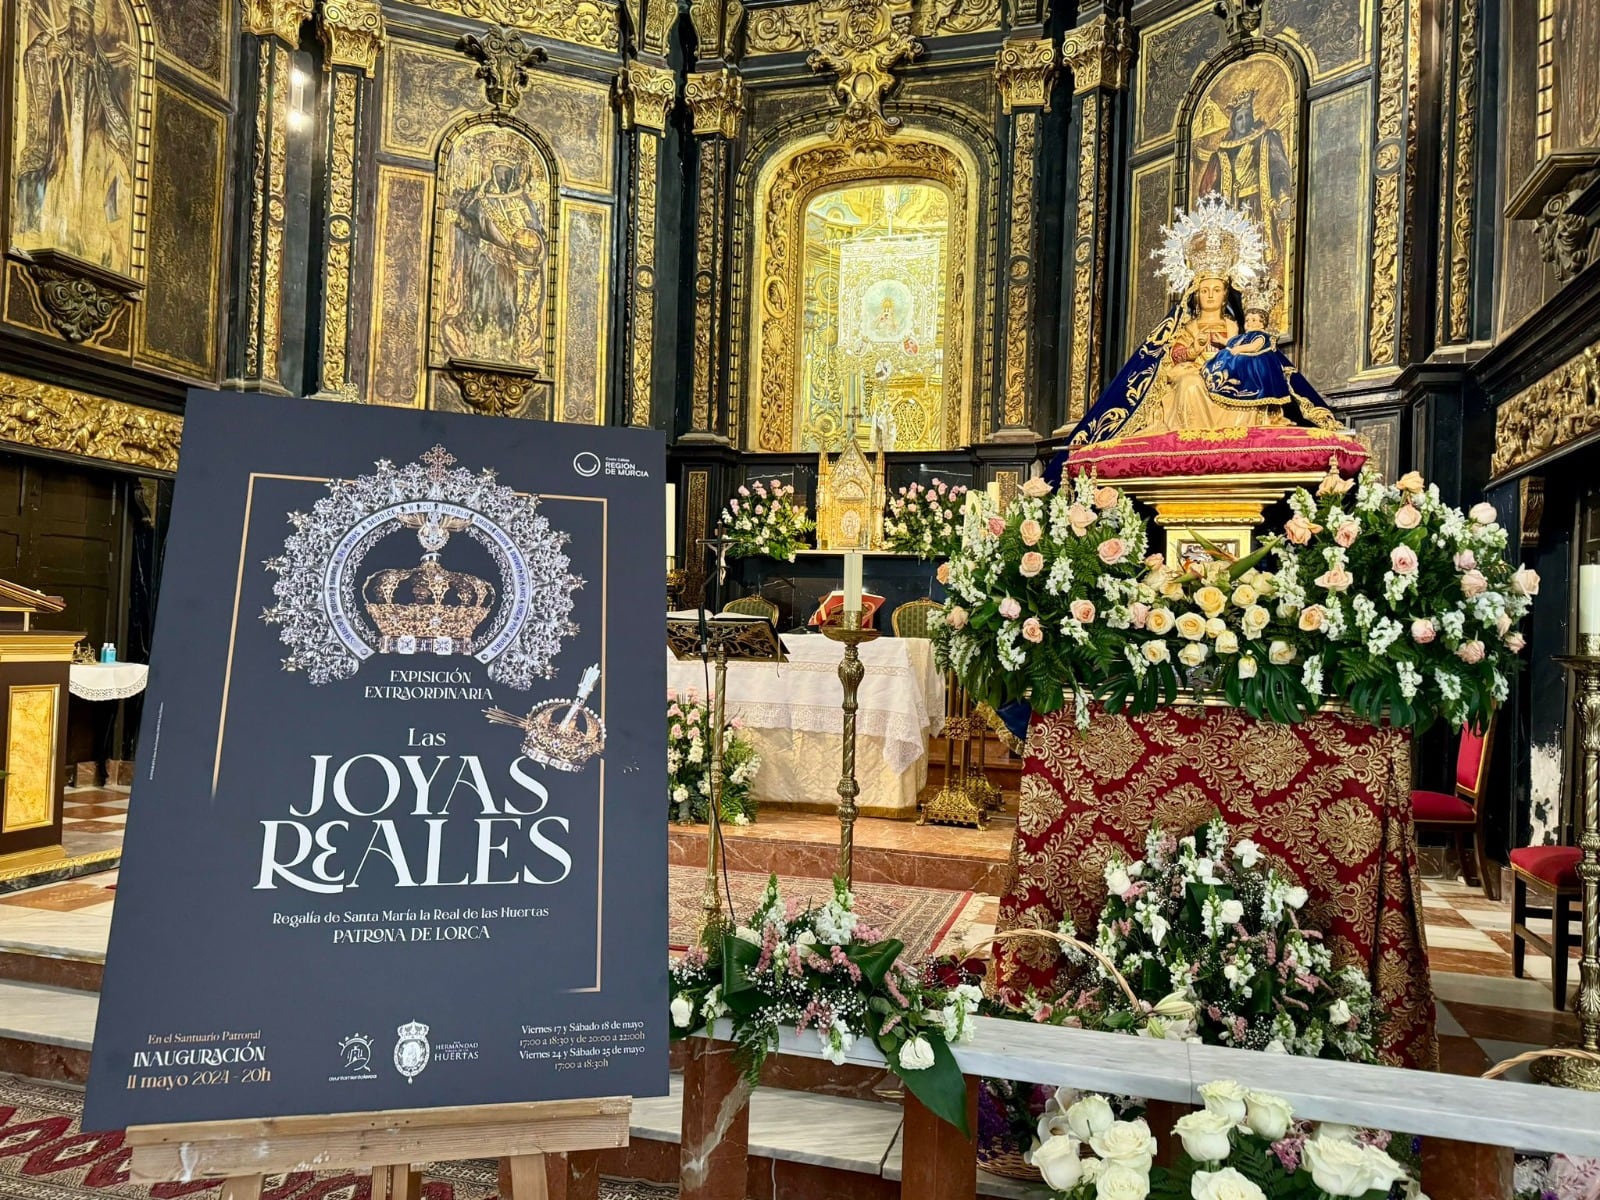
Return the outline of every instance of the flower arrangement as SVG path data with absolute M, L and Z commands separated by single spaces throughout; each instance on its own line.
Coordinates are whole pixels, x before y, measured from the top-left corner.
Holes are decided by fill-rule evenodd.
M 680 695 L 669 689 L 667 699 L 668 748 L 667 753 L 669 814 L 681 822 L 706 822 L 711 799 L 712 710 L 709 702 L 702 703 L 692 688 Z M 752 742 L 741 735 L 744 722 L 735 716 L 724 725 L 720 820 L 746 826 L 755 819 L 757 806 L 752 785 L 762 762 Z
M 1147 551 L 1145 527 L 1127 496 L 1082 474 L 1055 494 L 1042 479 L 1030 480 L 1004 515 L 984 500 L 967 511 L 961 551 L 949 563 L 950 593 L 935 638 L 941 663 L 953 669 L 972 697 L 997 708 L 1030 695 L 1034 711 L 1050 713 L 1073 701 L 1083 725 L 1096 698 L 1113 711 L 1147 712 L 1185 692 L 1242 706 L 1253 716 L 1291 723 L 1333 698 L 1368 719 L 1424 728 L 1441 713 L 1454 725 L 1482 722 L 1505 695 L 1524 640 L 1516 628 L 1538 590 L 1538 575 L 1506 561 L 1507 535 L 1487 503 L 1463 512 L 1446 504 L 1414 472 L 1388 486 L 1369 470 L 1354 482 L 1330 473 L 1313 492 L 1296 490 L 1284 529 L 1246 558 L 1174 565 Z
M 1105 1096 L 1059 1091 L 1040 1120 L 1032 1161 L 1060 1200 L 1269 1200 L 1323 1200 L 1340 1197 L 1386 1200 L 1397 1184 L 1417 1196 L 1415 1178 L 1389 1153 L 1390 1135 L 1325 1123 L 1317 1127 L 1295 1120 L 1291 1105 L 1281 1096 L 1246 1089 L 1233 1080 L 1219 1080 L 1200 1086 L 1205 1108 L 1180 1118 L 1173 1126 L 1183 1148 L 1174 1167 L 1153 1168 L 1157 1144 L 1144 1120 L 1120 1121 Z
M 687 1037 L 719 1019 L 727 1017 L 748 1082 L 756 1083 L 767 1054 L 776 1048 L 781 1027 L 814 1032 L 828 1061 L 842 1065 L 857 1039 L 869 1039 L 928 1110 L 966 1132 L 965 1084 L 949 1045 L 970 1040 L 981 991 L 968 983 L 946 988 L 904 959 L 903 944 L 861 924 L 851 891 L 836 879 L 832 898 L 822 906 L 806 908 L 783 898 L 774 875 L 749 922 L 690 950 L 672 967 L 670 1013 L 673 1038 Z
M 798 551 L 806 545 L 805 536 L 815 527 L 793 485 L 776 480 L 740 486 L 723 511 L 719 522 L 721 534 L 730 540 L 729 553 L 735 557 L 763 556 L 793 562 Z
M 962 518 L 969 490 L 963 485 L 949 485 L 935 477 L 930 486 L 914 482 L 898 490 L 889 500 L 884 532 L 886 548 L 893 551 L 914 554 L 923 559 L 947 559 L 957 551 L 961 540 Z
M 1519 1160 L 1515 1165 L 1514 1184 L 1514 1200 L 1600 1200 L 1600 1160 L 1556 1154 L 1548 1157 L 1540 1156 Z

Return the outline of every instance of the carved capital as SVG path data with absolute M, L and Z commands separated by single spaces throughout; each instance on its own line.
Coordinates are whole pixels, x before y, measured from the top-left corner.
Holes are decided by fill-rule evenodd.
M 625 128 L 641 127 L 661 132 L 666 130 L 677 96 L 676 76 L 672 69 L 631 62 L 618 76 L 617 87 Z
M 472 411 L 491 416 L 517 416 L 543 420 L 550 420 L 553 382 L 532 372 L 524 371 L 510 365 L 458 359 L 450 359 L 446 371 L 459 387 L 463 402 Z
M 1259 36 L 1262 23 L 1263 0 L 1216 0 L 1213 8 L 1214 14 L 1224 20 L 1226 34 L 1231 44 Z
M 1005 111 L 1009 113 L 1017 108 L 1038 107 L 1049 109 L 1050 87 L 1056 71 L 1057 61 L 1053 42 L 1047 38 L 1038 40 L 1022 39 L 1008 39 L 1002 43 L 995 69 Z
M 1103 15 L 1068 32 L 1063 42 L 1062 56 L 1073 75 L 1075 95 L 1101 89 L 1114 92 L 1124 90 L 1128 83 L 1128 68 L 1134 56 L 1136 45 L 1136 34 L 1127 18 L 1111 19 Z
M 834 89 L 845 109 L 841 125 L 832 128 L 852 138 L 868 138 L 898 129 L 901 120 L 885 114 L 882 106 L 896 81 L 891 69 L 920 56 L 924 48 L 912 35 L 912 0 L 818 0 L 812 14 L 812 51 L 807 60 L 813 71 L 831 71 L 839 75 Z
M 134 301 L 144 288 L 139 282 L 56 250 L 43 249 L 17 255 L 23 262 L 46 317 L 64 339 L 77 343 L 90 339 L 104 330 L 125 305 Z
M 642 48 L 647 53 L 665 56 L 670 48 L 671 32 L 679 17 L 678 0 L 644 0 L 644 9 L 642 23 Z M 640 29 L 641 23 L 636 21 L 635 28 Z
M 329 66 L 348 66 L 367 74 L 372 73 L 385 39 L 385 27 L 379 0 L 325 0 L 319 24 L 319 31 L 326 53 L 326 61 Z
M 716 134 L 731 140 L 738 136 L 744 109 L 743 81 L 735 71 L 725 68 L 717 71 L 691 73 L 686 82 L 685 97 L 693 115 L 693 132 L 697 135 Z
M 176 471 L 183 417 L 15 376 L 0 374 L 0 440 L 40 449 L 163 472 Z
M 491 25 L 483 36 L 463 35 L 456 44 L 457 51 L 479 64 L 474 76 L 484 83 L 486 99 L 498 115 L 514 112 L 520 104 L 523 90 L 530 81 L 529 71 L 532 66 L 548 61 L 548 54 L 544 49 L 527 41 L 519 31 Z
M 1588 264 L 1595 220 L 1591 214 L 1574 210 L 1574 203 L 1597 178 L 1591 173 L 1575 176 L 1566 190 L 1548 199 L 1534 225 L 1542 259 L 1554 267 L 1557 284 L 1565 284 Z
M 242 24 L 245 33 L 259 37 L 274 36 L 292 47 L 299 44 L 301 26 L 313 16 L 314 0 L 244 0 Z
M 744 17 L 744 7 L 740 0 L 689 0 L 689 17 L 696 34 L 698 48 L 697 53 L 700 60 L 719 60 L 728 56 L 738 27 Z

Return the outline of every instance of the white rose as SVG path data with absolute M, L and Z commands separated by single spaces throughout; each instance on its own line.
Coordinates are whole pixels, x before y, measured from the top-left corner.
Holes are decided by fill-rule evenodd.
M 1237 1123 L 1225 1115 L 1208 1108 L 1182 1116 L 1174 1124 L 1174 1131 L 1179 1135 L 1186 1155 L 1199 1162 L 1221 1162 L 1229 1156 L 1232 1149 L 1230 1135 Z
M 1329 1010 L 1328 1019 L 1331 1024 L 1338 1025 L 1347 1025 L 1351 1019 L 1351 1013 L 1348 1003 L 1341 998 L 1334 1001 Z
M 1191 1179 L 1191 1195 L 1194 1200 L 1266 1200 L 1265 1192 L 1235 1168 L 1224 1168 L 1216 1172 L 1196 1172 Z
M 1293 662 L 1296 656 L 1296 649 L 1290 644 L 1281 640 L 1274 640 L 1270 643 L 1268 658 L 1273 665 L 1287 665 Z
M 1309 898 L 1307 890 L 1299 886 L 1294 886 L 1287 889 L 1284 894 L 1284 900 L 1288 907 L 1297 910 L 1301 909 L 1307 902 Z
M 739 939 L 756 946 L 762 946 L 762 935 L 757 931 L 747 926 L 740 925 L 735 928 L 735 936 Z
M 1260 860 L 1262 853 L 1259 845 L 1250 839 L 1242 839 L 1233 847 L 1233 853 L 1245 870 L 1252 870 Z
M 1254 677 L 1258 670 L 1256 659 L 1251 655 L 1245 655 L 1239 661 L 1239 678 L 1246 679 Z
M 1278 1141 L 1286 1135 L 1292 1121 L 1292 1108 L 1284 1098 L 1271 1093 L 1249 1091 L 1246 1095 L 1246 1123 L 1252 1132 L 1270 1141 Z
M 1132 879 L 1126 868 L 1122 863 L 1114 861 L 1107 866 L 1104 874 L 1107 890 L 1110 895 L 1119 897 L 1126 893 L 1132 885 Z
M 1097 1155 L 1111 1163 L 1125 1166 L 1146 1174 L 1152 1165 L 1157 1144 L 1144 1119 L 1132 1121 L 1115 1121 L 1088 1141 L 1090 1146 Z
M 1219 912 L 1220 921 L 1225 926 L 1231 926 L 1239 924 L 1243 920 L 1244 912 L 1244 906 L 1242 902 L 1235 899 L 1230 899 L 1222 902 Z
M 1263 1047 L 1263 1053 L 1276 1054 L 1288 1054 L 1287 1048 L 1281 1039 L 1275 1038 Z
M 1163 942 L 1170 928 L 1169 921 L 1158 913 L 1151 916 L 1148 930 L 1155 945 L 1159 947 Z
M 692 1019 L 694 1008 L 692 1002 L 686 997 L 680 994 L 673 999 L 670 1006 L 671 1019 L 677 1028 L 689 1028 Z
M 1247 1107 L 1247 1090 L 1234 1080 L 1217 1080 L 1202 1085 L 1198 1089 L 1207 1110 L 1218 1113 L 1236 1125 L 1244 1123 Z
M 1077 1139 L 1070 1136 L 1057 1136 L 1044 1142 L 1031 1153 L 1032 1165 L 1039 1170 L 1050 1187 L 1062 1191 L 1069 1191 L 1079 1183 L 1082 1172 L 1080 1153 L 1080 1144 Z
M 1192 668 L 1197 667 L 1204 661 L 1208 654 L 1208 649 L 1202 642 L 1190 642 L 1181 649 L 1178 655 L 1179 661 L 1184 665 Z
M 1390 1178 L 1380 1183 L 1379 1164 L 1367 1154 L 1369 1148 L 1353 1141 L 1331 1140 L 1320 1136 L 1305 1143 L 1303 1150 L 1303 1164 L 1310 1169 L 1314 1184 L 1328 1195 L 1340 1197 L 1360 1197 L 1380 1186 L 1386 1190 L 1395 1179 Z
M 1320 1122 L 1317 1127 L 1315 1135 L 1317 1139 L 1329 1142 L 1355 1142 L 1357 1131 L 1355 1127 L 1343 1124 L 1330 1122 Z
M 1106 1165 L 1095 1181 L 1095 1200 L 1144 1200 L 1149 1195 L 1150 1183 L 1148 1170 L 1138 1170 L 1121 1163 L 1113 1162 Z
M 1251 636 L 1256 636 L 1266 628 L 1270 621 L 1270 614 L 1266 608 L 1258 604 L 1251 604 L 1244 612 L 1242 618 L 1242 624 L 1247 634 Z
M 1072 1134 L 1082 1141 L 1088 1141 L 1110 1128 L 1115 1123 L 1115 1116 L 1108 1102 L 1100 1095 L 1091 1094 L 1078 1101 L 1067 1109 L 1066 1115 Z
M 913 1038 L 901 1047 L 899 1055 L 899 1069 L 903 1071 L 908 1070 L 922 1070 L 933 1066 L 935 1062 L 934 1052 L 930 1044 L 921 1035 Z
M 1227 629 L 1217 635 L 1215 642 L 1215 649 L 1218 654 L 1231 655 L 1238 652 L 1239 646 L 1237 635 Z

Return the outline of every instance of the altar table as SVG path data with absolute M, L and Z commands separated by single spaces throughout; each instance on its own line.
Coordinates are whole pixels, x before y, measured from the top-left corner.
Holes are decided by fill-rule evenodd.
M 835 805 L 841 768 L 842 687 L 837 674 L 845 647 L 821 635 L 785 634 L 781 636 L 788 661 L 782 664 L 730 663 L 727 669 L 726 714 L 740 717 L 763 762 L 753 789 L 760 804 Z M 917 795 L 927 778 L 927 739 L 942 727 L 945 701 L 944 675 L 934 664 L 932 643 L 926 639 L 884 637 L 859 647 L 865 673 L 858 692 L 856 775 L 860 786 L 859 807 L 865 816 L 914 817 Z M 668 685 L 677 691 L 707 692 L 707 673 L 699 661 L 679 661 L 668 655 Z
M 1323 930 L 1337 965 L 1360 964 L 1374 986 L 1376 1011 L 1385 1015 L 1378 1042 L 1382 1062 L 1422 1069 L 1437 1067 L 1437 1045 L 1410 804 L 1409 734 L 1328 712 L 1315 713 L 1298 726 L 1256 721 L 1239 709 L 1188 704 L 1133 717 L 1096 713 L 1088 731 L 1078 732 L 1071 711 L 1034 717 L 1029 729 L 1014 853 L 1015 874 L 999 907 L 998 929 L 1054 927 L 1065 913 L 1090 940 L 1106 895 L 1103 870 L 1114 850 L 1142 858 L 1145 833 L 1154 822 L 1182 835 L 1220 811 L 1236 837 L 1254 838 L 1311 897 L 1303 913 L 1307 927 Z M 1052 990 L 1060 961 L 1052 944 L 1025 938 L 996 948 L 998 983 L 1019 992 Z

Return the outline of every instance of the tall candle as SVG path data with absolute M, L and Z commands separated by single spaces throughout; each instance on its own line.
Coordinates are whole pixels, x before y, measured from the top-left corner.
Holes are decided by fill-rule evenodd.
M 990 481 L 986 487 L 986 493 L 989 501 L 997 510 L 1001 504 L 1001 486 L 999 481 Z
M 1600 635 L 1600 564 L 1585 564 L 1579 566 L 1578 597 L 1578 631 L 1580 635 Z
M 670 560 L 675 560 L 676 538 L 676 486 L 672 483 L 666 483 L 665 517 L 666 525 L 666 557 Z
M 852 551 L 844 553 L 844 584 L 845 598 L 844 611 L 849 612 L 859 612 L 862 608 L 863 576 L 863 557 L 861 553 Z

